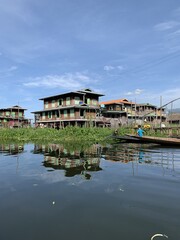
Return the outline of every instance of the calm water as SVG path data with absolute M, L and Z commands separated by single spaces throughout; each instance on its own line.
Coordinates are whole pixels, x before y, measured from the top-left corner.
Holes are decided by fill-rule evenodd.
M 0 144 L 0 240 L 70 240 L 75 239 L 82 240 L 149 240 L 154 234 L 159 233 L 167 235 L 169 240 L 180 240 L 180 148 L 163 148 L 157 145 L 122 144 L 105 146 L 95 145 L 85 150 L 68 150 L 62 145 L 49 144 L 49 146 L 29 144 L 19 146 L 14 144 Z M 164 237 L 158 237 L 154 240 L 167 239 Z

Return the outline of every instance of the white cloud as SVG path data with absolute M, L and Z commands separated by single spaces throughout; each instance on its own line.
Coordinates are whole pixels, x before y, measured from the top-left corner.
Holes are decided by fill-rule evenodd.
M 136 89 L 134 93 L 137 95 L 141 94 L 143 91 L 142 89 Z
M 121 71 L 125 69 L 123 66 L 119 65 L 118 66 L 106 65 L 105 67 L 104 65 L 104 70 L 107 71 L 116 70 L 120 70 Z
M 180 88 L 171 88 L 173 89 L 166 90 L 159 92 L 161 91 L 154 92 L 148 91 L 148 89 L 145 90 L 145 94 L 140 94 L 137 96 L 136 94 L 136 99 L 137 103 L 142 103 L 146 102 L 149 103 L 157 105 L 155 106 L 160 106 L 161 101 L 163 105 L 169 104 L 167 105 L 168 108 L 171 108 L 171 104 L 168 103 L 179 98 L 180 98 Z M 174 102 L 173 103 L 173 108 L 179 108 L 180 106 L 180 99 Z M 125 94 L 128 95 L 132 95 L 133 97 L 134 92 L 129 92 Z
M 175 28 L 176 27 L 180 25 L 180 23 L 176 21 L 170 21 L 166 22 L 163 22 L 158 24 L 154 26 L 154 29 L 158 31 L 164 31 Z
M 9 67 L 10 68 L 0 70 L 0 73 L 5 73 L 3 74 L 7 73 L 6 74 L 11 72 L 17 70 L 18 67 L 16 66 L 13 66 Z
M 126 69 L 122 66 L 120 65 L 116 67 L 118 68 L 117 69 L 122 71 L 122 70 Z
M 105 67 L 104 65 L 104 70 L 106 71 L 110 71 L 114 69 L 114 67 L 110 65 L 106 65 Z
M 175 37 L 179 37 L 180 35 L 180 29 L 177 30 L 169 34 L 168 36 L 175 38 Z
M 16 66 L 11 66 L 8 70 L 8 71 L 12 71 L 17 70 L 18 67 Z
M 129 96 L 134 94 L 132 93 L 134 92 L 128 92 L 124 94 L 127 95 Z
M 129 96 L 132 95 L 139 95 L 145 90 L 141 89 L 135 89 L 135 90 L 131 92 L 132 91 L 130 91 L 124 94 Z
M 75 74 L 69 73 L 67 73 L 63 75 L 50 75 L 39 77 L 37 77 L 29 80 L 31 81 L 22 84 L 27 87 L 44 87 L 53 88 L 60 87 L 64 89 L 77 89 L 85 87 L 90 84 L 92 85 L 92 84 L 97 82 L 97 80 L 92 78 L 86 74 L 84 73 L 76 72 Z

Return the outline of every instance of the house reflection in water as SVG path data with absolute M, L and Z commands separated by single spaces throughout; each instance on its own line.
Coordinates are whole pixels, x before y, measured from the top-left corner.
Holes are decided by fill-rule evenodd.
M 0 144 L 0 153 L 6 153 L 8 155 L 17 155 L 23 152 L 24 150 L 24 146 L 21 144 L 22 145 L 18 144 Z
M 70 177 L 77 175 L 83 175 L 85 179 L 89 179 L 91 178 L 91 174 L 90 173 L 94 171 L 98 171 L 102 170 L 99 165 L 100 165 L 100 157 L 97 153 L 97 149 L 95 145 L 91 148 L 86 151 L 69 151 L 65 149 L 63 145 L 55 144 L 52 144 L 48 145 L 35 145 L 34 153 L 43 153 L 44 155 L 44 159 L 43 166 L 44 166 L 48 168 L 65 170 L 65 176 Z
M 115 145 L 110 148 L 103 148 L 102 151 L 102 155 L 105 156 L 105 160 L 114 161 L 116 162 L 127 163 L 135 161 L 137 161 L 140 163 L 144 162 L 145 163 L 149 163 L 153 162 L 151 160 L 152 155 L 150 151 L 148 151 L 148 147 L 151 147 L 151 145 L 147 145 L 146 147 L 138 144 L 133 144 L 123 144 Z
M 135 149 L 129 145 L 124 144 L 120 145 L 121 144 L 113 146 L 110 148 L 103 148 L 102 153 L 103 156 L 105 156 L 105 159 L 109 161 L 113 161 L 117 162 L 128 163 L 135 160 L 135 157 L 137 153 L 137 149 Z

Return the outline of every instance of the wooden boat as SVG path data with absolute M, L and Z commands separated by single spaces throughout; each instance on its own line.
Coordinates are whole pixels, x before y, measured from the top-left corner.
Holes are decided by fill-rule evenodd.
M 123 142 L 129 142 L 133 143 L 140 142 L 140 140 L 134 137 L 130 136 L 126 136 L 128 135 L 124 136 L 113 136 L 111 137 L 118 141 Z
M 140 141 L 138 142 L 151 143 L 155 143 L 163 145 L 179 146 L 180 146 L 180 139 L 176 138 L 170 138 L 154 137 L 146 136 L 140 137 L 136 135 L 126 134 L 126 136 L 132 137 L 137 139 Z

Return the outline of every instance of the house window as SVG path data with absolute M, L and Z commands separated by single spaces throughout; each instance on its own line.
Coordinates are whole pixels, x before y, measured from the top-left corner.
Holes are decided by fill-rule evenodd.
M 12 112 L 11 115 L 13 117 L 15 117 L 15 112 Z
M 85 99 L 85 103 L 89 105 L 90 105 L 90 100 L 91 102 L 90 98 L 86 98 L 88 99 Z
M 44 111 L 42 114 L 42 119 L 45 119 L 46 117 L 46 115 Z
M 23 115 L 23 113 L 21 112 L 19 112 L 19 117 L 22 117 Z
M 52 107 L 55 107 L 55 100 L 52 100 Z
M 70 117 L 74 117 L 74 109 L 70 109 Z
M 97 100 L 95 99 L 92 100 L 93 105 L 97 105 Z
M 48 118 L 52 118 L 52 112 L 48 112 Z
M 48 106 L 48 102 L 45 102 L 45 107 L 47 110 Z
M 66 105 L 70 105 L 70 97 L 66 97 Z
M 75 97 L 75 104 L 78 105 L 79 105 L 80 99 L 79 97 Z
M 68 117 L 67 112 L 67 110 L 64 110 L 64 118 L 67 118 Z
M 61 106 L 63 105 L 63 99 L 59 99 L 58 101 L 58 105 Z
M 11 113 L 7 111 L 6 114 L 6 116 L 9 116 L 10 114 Z

